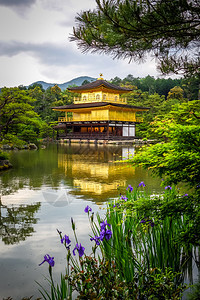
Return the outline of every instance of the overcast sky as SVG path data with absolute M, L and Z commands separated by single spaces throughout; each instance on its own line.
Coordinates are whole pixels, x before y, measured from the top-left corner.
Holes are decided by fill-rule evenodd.
M 84 10 L 93 9 L 97 6 L 95 0 L 0 0 L 0 87 L 5 86 L 9 86 L 28 85 L 36 81 L 45 81 L 49 83 L 63 83 L 79 76 L 85 76 L 98 77 L 99 73 L 103 73 L 104 79 L 108 80 L 116 76 L 123 78 L 130 74 L 136 77 L 144 77 L 148 75 L 157 77 L 155 62 L 150 59 L 145 63 L 139 65 L 133 62 L 129 64 L 127 60 L 114 60 L 109 56 L 97 54 L 82 54 L 75 42 L 70 42 L 69 38 L 75 24 L 75 15 Z

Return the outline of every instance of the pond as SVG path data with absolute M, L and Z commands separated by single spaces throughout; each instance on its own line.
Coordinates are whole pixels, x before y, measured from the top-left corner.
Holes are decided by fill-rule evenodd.
M 66 253 L 57 233 L 57 229 L 72 237 L 71 218 L 72 216 L 77 229 L 78 240 L 86 247 L 86 254 L 90 249 L 89 235 L 90 231 L 88 217 L 83 210 L 88 204 L 94 212 L 100 211 L 103 215 L 106 201 L 110 198 L 115 198 L 124 193 L 127 185 L 137 186 L 140 182 L 144 181 L 150 193 L 159 193 L 164 189 L 160 187 L 160 179 L 152 177 L 150 173 L 140 168 L 133 167 L 126 163 L 120 163 L 119 160 L 125 160 L 133 155 L 137 149 L 126 146 L 113 146 L 76 144 L 72 145 L 49 144 L 45 149 L 34 150 L 12 151 L 10 160 L 14 168 L 0 173 L 0 191 L 2 195 L 0 205 L 0 233 L 1 237 L 0 258 L 0 298 L 12 297 L 16 300 L 34 295 L 33 299 L 40 296 L 36 280 L 45 287 L 49 286 L 44 276 L 48 276 L 48 266 L 44 264 L 40 266 L 45 253 L 55 257 L 54 277 L 59 281 L 59 274 L 65 271 L 65 263 Z

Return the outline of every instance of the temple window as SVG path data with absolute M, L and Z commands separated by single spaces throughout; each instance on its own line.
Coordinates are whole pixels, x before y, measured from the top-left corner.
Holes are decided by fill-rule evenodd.
M 117 95 L 116 97 L 115 95 L 115 101 L 119 100 L 118 99 Z
M 106 94 L 103 94 L 103 100 L 106 100 Z
M 97 94 L 96 96 L 96 100 L 99 101 L 100 99 L 100 94 Z
M 87 97 L 85 96 L 83 96 L 83 101 L 86 101 L 87 99 Z

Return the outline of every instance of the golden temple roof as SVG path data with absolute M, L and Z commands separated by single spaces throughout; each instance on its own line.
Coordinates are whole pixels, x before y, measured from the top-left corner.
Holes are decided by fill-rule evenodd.
M 117 103 L 101 102 L 90 102 L 92 103 L 88 103 L 72 104 L 63 106 L 53 107 L 51 108 L 56 110 L 69 109 L 73 109 L 86 108 L 90 108 L 106 106 L 111 106 L 125 108 L 137 109 L 144 110 L 148 110 L 151 108 L 147 107 L 143 107 L 130 105 Z
M 105 88 L 111 92 L 116 92 L 121 94 L 124 93 L 128 93 L 132 91 L 132 89 L 127 88 L 114 85 L 108 82 L 101 77 L 97 79 L 97 80 L 87 84 L 83 85 L 84 86 L 72 87 L 68 88 L 69 91 L 77 93 L 81 93 L 85 91 L 91 90 L 102 89 L 102 90 Z M 100 75 L 102 75 L 101 73 Z

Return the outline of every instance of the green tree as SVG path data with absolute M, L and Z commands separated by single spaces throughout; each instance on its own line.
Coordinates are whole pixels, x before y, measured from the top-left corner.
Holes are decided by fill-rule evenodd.
M 176 79 L 166 78 L 168 79 L 160 78 L 154 79 L 154 77 L 148 75 L 144 78 L 134 77 L 130 74 L 123 79 L 118 78 L 120 77 L 114 77 L 116 78 L 110 80 L 111 83 L 119 86 L 123 86 L 128 84 L 138 88 L 142 92 L 147 92 L 150 94 L 158 93 L 160 96 L 164 95 L 166 99 L 170 90 L 176 86 L 179 86 L 184 89 L 184 96 L 190 100 L 194 100 L 198 98 L 199 82 L 197 79 L 197 77 L 193 79 L 194 78 L 182 79 Z M 188 98 L 189 93 L 190 93 L 190 97 Z
M 90 83 L 90 81 L 88 81 L 87 79 L 82 82 L 82 86 Z
M 38 85 L 34 86 L 36 87 L 30 86 L 32 87 L 28 89 L 29 91 L 29 93 L 30 97 L 34 98 L 36 101 L 34 103 L 34 111 L 40 115 L 44 109 L 46 104 L 45 102 L 44 95 L 44 90 Z
M 200 81 L 198 77 L 199 76 L 193 76 L 189 78 L 184 78 L 182 81 L 182 87 L 184 91 L 184 97 L 188 99 L 189 100 L 193 100 L 197 99 L 200 100 Z
M 199 101 L 191 101 L 180 104 L 177 104 L 173 106 L 171 111 L 166 117 L 161 119 L 157 118 L 151 123 L 152 130 L 160 139 L 165 141 L 143 148 L 132 160 L 132 164 L 140 165 L 145 168 L 150 169 L 157 175 L 165 178 L 165 183 L 167 184 L 184 182 L 193 187 L 199 186 L 200 170 L 200 154 L 199 150 L 200 144 L 200 116 Z
M 177 124 L 186 125 L 199 125 L 200 121 L 200 101 L 198 100 L 195 100 L 191 101 L 185 101 L 180 104 L 181 103 L 177 103 L 172 106 L 172 108 L 168 114 L 168 119 L 173 119 Z
M 57 106 L 63 105 L 62 97 L 59 93 L 60 91 L 56 89 L 55 90 L 50 87 L 46 89 L 41 98 L 39 93 L 38 95 L 36 104 L 36 105 L 38 113 L 42 120 L 46 122 L 57 121 L 58 119 L 58 113 L 52 110 L 52 107 Z M 56 97 L 58 93 L 58 99 L 59 98 L 61 98 L 59 101 Z
M 18 129 L 17 126 L 21 124 L 35 124 L 35 118 L 38 118 L 38 114 L 34 112 L 32 104 L 36 101 L 29 96 L 27 90 L 21 90 L 18 88 L 2 88 L 0 95 L 0 141 L 6 134 L 16 134 Z
M 28 90 L 31 90 L 37 88 L 35 87 L 39 87 L 43 93 L 45 90 L 43 88 L 42 84 L 38 83 L 35 83 L 31 85 L 28 87 Z
M 160 95 L 164 95 L 166 99 L 167 97 L 167 96 L 170 90 L 171 89 L 175 86 L 180 86 L 182 82 L 182 79 L 173 79 L 169 78 L 167 79 L 161 78 L 157 78 L 155 81 L 155 91 Z
M 120 83 L 123 81 L 118 77 L 117 76 L 110 80 L 111 83 L 115 85 L 120 86 Z
M 149 75 L 147 76 L 146 77 L 141 79 L 141 89 L 144 91 L 148 91 L 149 94 L 153 94 L 155 91 L 155 81 L 154 77 L 153 77 Z
M 54 86 L 49 89 L 51 89 L 51 93 L 55 96 L 56 101 L 61 100 L 61 94 L 62 90 L 61 89 L 58 85 L 54 85 Z
M 176 99 L 183 100 L 183 89 L 180 87 L 176 86 L 171 89 L 170 90 L 167 97 L 167 100 L 172 99 Z
M 190 74 L 196 74 L 200 75 L 199 68 L 200 61 L 199 52 L 199 39 L 200 11 L 199 0 L 190 1 L 186 0 L 139 0 L 96 0 L 97 6 L 95 10 L 82 12 L 76 16 L 77 26 L 74 28 L 71 40 L 77 42 L 79 48 L 86 52 L 90 50 L 99 52 L 109 54 L 116 58 L 127 58 L 131 60 L 140 61 L 144 60 L 147 54 L 151 54 L 158 60 L 158 67 L 163 74 L 183 72 L 185 75 Z
M 159 116 L 164 115 L 168 112 L 169 112 L 171 107 L 169 101 L 166 106 L 166 101 L 164 96 L 160 96 L 159 94 L 155 93 L 151 95 L 150 96 L 148 92 L 142 92 L 141 90 L 135 89 L 135 90 L 128 95 L 127 94 L 127 99 L 128 103 L 134 106 L 138 106 L 149 107 L 150 109 L 146 112 L 142 112 L 143 122 L 137 125 L 137 136 L 145 138 L 143 137 L 154 138 L 158 136 L 153 132 L 149 130 L 151 122 L 153 122 L 154 118 L 159 115 Z

